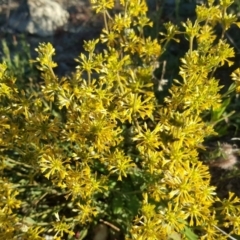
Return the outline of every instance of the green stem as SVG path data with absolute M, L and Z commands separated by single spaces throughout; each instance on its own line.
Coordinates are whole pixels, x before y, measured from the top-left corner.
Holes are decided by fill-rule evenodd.
M 117 80 L 121 93 L 124 93 L 124 90 L 120 80 L 119 74 L 117 74 Z
M 193 46 L 193 39 L 195 39 L 191 36 L 189 41 L 190 47 L 189 45 L 190 53 L 191 54 L 192 54 Z
M 87 71 L 88 79 L 88 83 L 90 86 L 91 82 L 91 75 L 90 71 Z
M 13 160 L 13 159 L 8 158 L 4 161 L 9 162 L 10 162 L 16 165 L 20 165 L 26 167 L 27 168 L 31 168 L 32 170 L 33 167 L 27 164 Z
M 104 24 L 107 31 L 108 32 L 109 31 L 107 22 L 106 11 L 104 11 L 103 14 L 104 20 Z
M 57 79 L 55 74 L 52 68 L 50 67 L 49 69 L 51 74 L 55 81 Z

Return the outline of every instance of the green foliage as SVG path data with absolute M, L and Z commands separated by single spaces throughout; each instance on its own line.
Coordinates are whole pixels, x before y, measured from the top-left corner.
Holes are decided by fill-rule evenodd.
M 30 46 L 26 41 L 26 39 L 22 36 L 21 35 L 19 39 L 15 37 L 14 37 L 12 41 L 8 41 L 8 43 L 4 38 L 1 42 L 3 54 L 1 61 L 6 63 L 9 71 L 14 74 L 14 75 L 18 80 L 18 85 L 22 84 L 23 86 L 26 81 L 26 77 L 28 79 L 32 79 L 37 77 L 38 76 L 35 68 L 31 62 L 30 63 L 31 58 Z
M 189 20 L 182 24 L 184 31 L 171 23 L 165 24 L 166 31 L 160 33 L 160 42 L 144 35 L 144 28 L 153 25 L 146 16 L 147 8 L 145 2 L 138 0 L 120 0 L 124 10 L 113 18 L 107 11 L 114 6 L 114 1 L 99 0 L 92 2 L 94 9 L 104 15 L 105 26 L 99 39 L 85 42 L 84 47 L 87 54 L 80 54 L 76 60 L 79 64 L 73 76 L 58 78 L 53 71 L 56 64 L 53 60 L 55 50 L 52 45 L 43 43 L 37 48 L 38 58 L 34 61 L 41 73 L 44 84 L 32 84 L 30 88 L 18 89 L 16 79 L 8 69 L 6 63 L 0 64 L 0 108 L 1 116 L 0 121 L 1 167 L 2 175 L 1 182 L 2 200 L 1 204 L 0 233 L 1 239 L 43 239 L 42 233 L 52 232 L 56 239 L 65 239 L 73 235 L 76 227 L 80 226 L 84 236 L 89 225 L 104 219 L 120 227 L 127 239 L 227 239 L 227 237 L 214 226 L 223 227 L 231 234 L 240 234 L 240 217 L 239 199 L 231 192 L 228 199 L 218 199 L 215 188 L 210 185 L 210 174 L 208 168 L 198 158 L 198 150 L 205 138 L 214 134 L 213 124 L 203 121 L 202 115 L 209 111 L 214 111 L 213 119 L 223 106 L 219 83 L 213 76 L 216 69 L 226 64 L 231 65 L 230 59 L 235 55 L 233 49 L 223 38 L 225 31 L 233 24 L 237 24 L 235 16 L 227 14 L 226 9 L 232 2 L 220 0 L 220 5 L 214 6 L 212 0 L 208 2 L 209 8 L 203 5 L 197 7 L 197 19 L 193 22 Z M 154 73 L 158 59 L 165 51 L 168 43 L 173 40 L 177 42 L 180 35 L 184 36 L 189 44 L 189 49 L 181 60 L 178 79 L 175 79 L 164 102 L 159 104 L 153 91 Z M 223 31 L 222 37 L 217 39 L 214 28 L 217 23 L 221 24 Z M 100 53 L 94 50 L 99 42 L 105 43 L 105 49 Z M 236 79 L 237 71 L 232 76 Z

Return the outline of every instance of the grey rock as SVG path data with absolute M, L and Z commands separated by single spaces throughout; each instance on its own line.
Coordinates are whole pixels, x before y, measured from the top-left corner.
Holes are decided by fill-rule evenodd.
M 28 33 L 37 35 L 43 37 L 52 36 L 56 30 L 62 27 L 67 24 L 69 15 L 67 11 L 62 8 L 60 4 L 52 0 L 25 0 L 19 7 L 10 17 L 8 23 L 8 28 L 11 28 L 19 32 L 24 33 Z

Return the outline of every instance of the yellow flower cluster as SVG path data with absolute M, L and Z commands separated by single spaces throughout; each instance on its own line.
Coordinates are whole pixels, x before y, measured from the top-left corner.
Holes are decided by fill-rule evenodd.
M 26 199 L 22 199 L 24 210 L 33 198 L 37 204 L 43 205 L 43 211 L 29 216 L 43 222 L 46 227 L 51 219 L 51 231 L 59 238 L 66 234 L 73 235 L 74 226 L 84 226 L 104 216 L 122 226 L 127 237 L 138 240 L 181 239 L 227 239 L 217 227 L 229 228 L 229 233 L 240 234 L 239 199 L 230 192 L 228 199 L 218 199 L 214 186 L 210 186 L 210 175 L 208 169 L 198 158 L 198 149 L 205 137 L 214 134 L 213 127 L 201 119 L 202 114 L 211 109 L 218 109 L 221 102 L 220 87 L 217 80 L 210 74 L 225 63 L 232 64 L 228 59 L 234 56 L 233 48 L 223 40 L 216 41 L 214 30 L 216 23 L 224 24 L 223 32 L 236 21 L 236 17 L 225 13 L 230 1 L 220 1 L 220 7 L 215 7 L 210 0 L 208 9 L 205 5 L 197 7 L 197 19 L 193 22 L 189 20 L 184 23 L 182 33 L 171 23 L 165 24 L 166 31 L 161 33 L 160 45 L 158 40 L 145 36 L 145 28 L 153 24 L 147 17 L 147 6 L 144 0 L 121 0 L 122 11 L 112 19 L 110 11 L 114 6 L 114 0 L 92 0 L 93 8 L 104 16 L 105 27 L 99 39 L 85 42 L 84 47 L 88 54 L 80 54 L 76 60 L 78 64 L 76 71 L 72 76 L 59 78 L 54 73 L 55 62 L 51 59 L 56 52 L 51 44 L 40 44 L 37 50 L 39 56 L 36 60 L 44 83 L 38 84 L 30 89 L 18 89 L 15 79 L 7 72 L 5 63 L 0 65 L 0 112 L 0 142 L 6 153 L 12 156 L 11 162 L 18 167 L 19 171 L 12 179 L 20 176 L 27 181 L 19 181 L 20 185 L 24 183 L 32 187 L 37 186 L 37 190 L 25 195 Z M 179 79 L 175 79 L 164 102 L 158 103 L 153 90 L 153 83 L 155 64 L 166 49 L 167 45 L 171 40 L 178 41 L 177 34 L 183 34 L 189 43 L 189 50 L 181 60 Z M 16 223 L 15 209 L 21 207 L 20 202 L 15 197 L 17 193 L 8 182 L 1 179 L 1 198 L 0 239 L 10 239 L 15 230 L 12 221 Z M 22 235 L 27 239 L 40 239 L 41 231 L 46 231 L 33 223 Z M 53 209 L 46 209 L 46 205 L 52 195 L 66 199 Z M 13 165 L 5 165 L 6 159 L 1 156 L 3 170 L 13 169 Z M 62 210 L 70 209 L 76 212 L 66 219 Z M 237 83 L 240 74 L 238 69 L 231 75 Z M 101 41 L 105 49 L 101 52 L 94 51 Z M 216 15 L 210 15 L 215 8 L 220 13 Z M 59 217 L 52 222 L 53 213 Z M 38 192 L 45 191 L 42 195 Z

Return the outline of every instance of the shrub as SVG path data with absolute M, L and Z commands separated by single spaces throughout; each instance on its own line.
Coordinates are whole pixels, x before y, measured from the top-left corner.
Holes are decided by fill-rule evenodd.
M 208 111 L 218 109 L 221 105 L 220 85 L 213 75 L 214 71 L 225 64 L 232 65 L 230 58 L 234 57 L 234 51 L 224 39 L 224 34 L 231 24 L 237 24 L 235 16 L 227 13 L 226 9 L 232 3 L 228 0 L 220 1 L 220 5 L 215 6 L 212 1 L 208 1 L 209 8 L 203 5 L 196 7 L 197 17 L 194 22 L 189 20 L 182 24 L 183 30 L 170 23 L 165 24 L 166 31 L 160 33 L 160 41 L 144 35 L 145 26 L 152 26 L 152 22 L 146 17 L 147 9 L 145 2 L 140 0 L 120 1 L 124 10 L 113 18 L 107 11 L 115 6 L 113 0 L 92 0 L 93 8 L 104 16 L 105 26 L 99 39 L 85 42 L 84 47 L 88 54 L 80 54 L 77 59 L 78 67 L 73 75 L 59 79 L 54 72 L 55 63 L 52 58 L 56 52 L 50 43 L 41 43 L 37 49 L 38 57 L 35 61 L 40 72 L 43 82 L 19 87 L 13 72 L 8 71 L 5 63 L 0 64 L 1 130 L 0 134 L 1 150 L 1 203 L 0 233 L 1 239 L 43 239 L 43 233 L 52 232 L 56 239 L 66 239 L 77 232 L 80 239 L 84 238 L 90 225 L 102 222 L 115 227 L 110 237 L 120 239 L 122 233 L 129 239 L 228 239 L 218 228 L 223 228 L 231 234 L 240 234 L 240 217 L 239 198 L 230 192 L 228 199 L 219 199 L 216 195 L 215 187 L 210 185 L 210 176 L 208 168 L 198 159 L 198 149 L 201 148 L 205 137 L 215 134 L 213 126 L 202 120 L 202 115 Z M 154 73 L 158 59 L 164 52 L 169 41 L 178 41 L 178 36 L 184 35 L 189 43 L 189 49 L 181 60 L 179 71 L 179 79 L 175 79 L 164 102 L 157 101 L 153 89 L 153 82 L 157 81 Z M 222 37 L 218 38 L 214 32 L 216 24 L 222 25 Z M 94 50 L 100 42 L 106 45 L 101 53 Z M 159 79 L 159 91 L 166 81 Z M 95 227 L 92 239 L 98 233 Z M 234 78 L 240 70 L 236 70 Z

